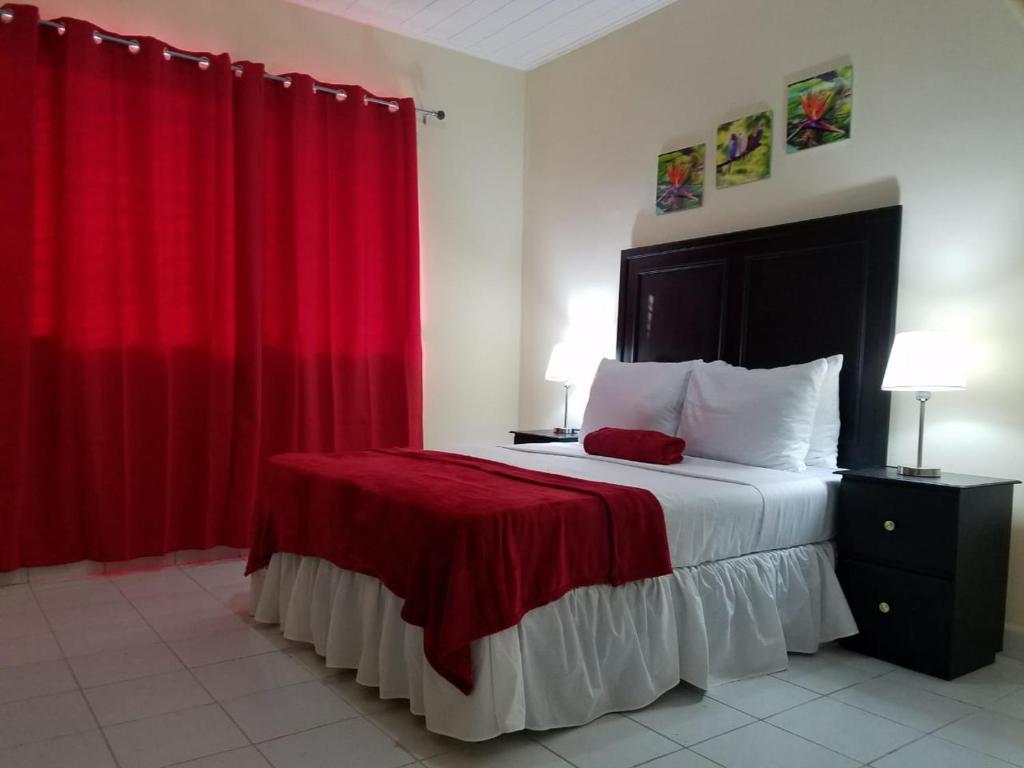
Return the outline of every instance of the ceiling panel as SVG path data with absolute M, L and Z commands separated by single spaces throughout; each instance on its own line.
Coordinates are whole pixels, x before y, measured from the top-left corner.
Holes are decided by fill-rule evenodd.
M 528 71 L 671 3 L 675 0 L 285 0 L 291 2 L 471 54 L 492 61 Z

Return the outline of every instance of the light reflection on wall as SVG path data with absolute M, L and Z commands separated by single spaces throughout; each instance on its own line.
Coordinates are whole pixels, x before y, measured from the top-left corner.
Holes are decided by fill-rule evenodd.
M 571 345 L 577 356 L 577 370 L 573 388 L 570 393 L 569 412 L 570 425 L 580 425 L 596 368 L 602 358 L 616 358 L 617 297 L 613 291 L 605 289 L 584 289 L 569 294 L 567 309 L 568 323 L 561 340 Z

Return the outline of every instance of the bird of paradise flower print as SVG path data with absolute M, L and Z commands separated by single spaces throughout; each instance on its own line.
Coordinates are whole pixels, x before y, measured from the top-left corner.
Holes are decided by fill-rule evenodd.
M 787 105 L 787 154 L 844 140 L 850 137 L 852 116 L 852 65 L 847 65 L 789 85 Z
M 687 210 L 700 207 L 703 202 L 704 182 L 705 146 L 702 144 L 659 155 L 658 162 L 656 213 L 661 214 L 681 210 Z

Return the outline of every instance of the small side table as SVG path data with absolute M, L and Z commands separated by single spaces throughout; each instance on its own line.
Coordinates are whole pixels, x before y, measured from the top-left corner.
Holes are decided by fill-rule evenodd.
M 945 473 L 939 478 L 903 477 L 892 466 L 843 471 L 838 503 L 838 575 L 860 632 L 842 642 L 851 648 L 948 681 L 993 662 L 1002 646 L 1014 480 Z

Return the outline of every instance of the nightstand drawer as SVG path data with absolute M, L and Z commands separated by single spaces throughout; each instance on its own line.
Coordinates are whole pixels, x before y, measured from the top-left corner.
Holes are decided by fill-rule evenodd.
M 843 480 L 838 521 L 838 543 L 840 556 L 906 568 L 939 576 L 952 576 L 956 565 L 958 496 L 954 494 L 936 490 Z
M 950 664 L 954 585 L 952 581 L 846 560 L 841 561 L 837 570 L 845 594 L 859 629 L 859 635 L 844 640 L 844 644 L 857 650 L 916 670 L 948 679 L 951 674 Z

